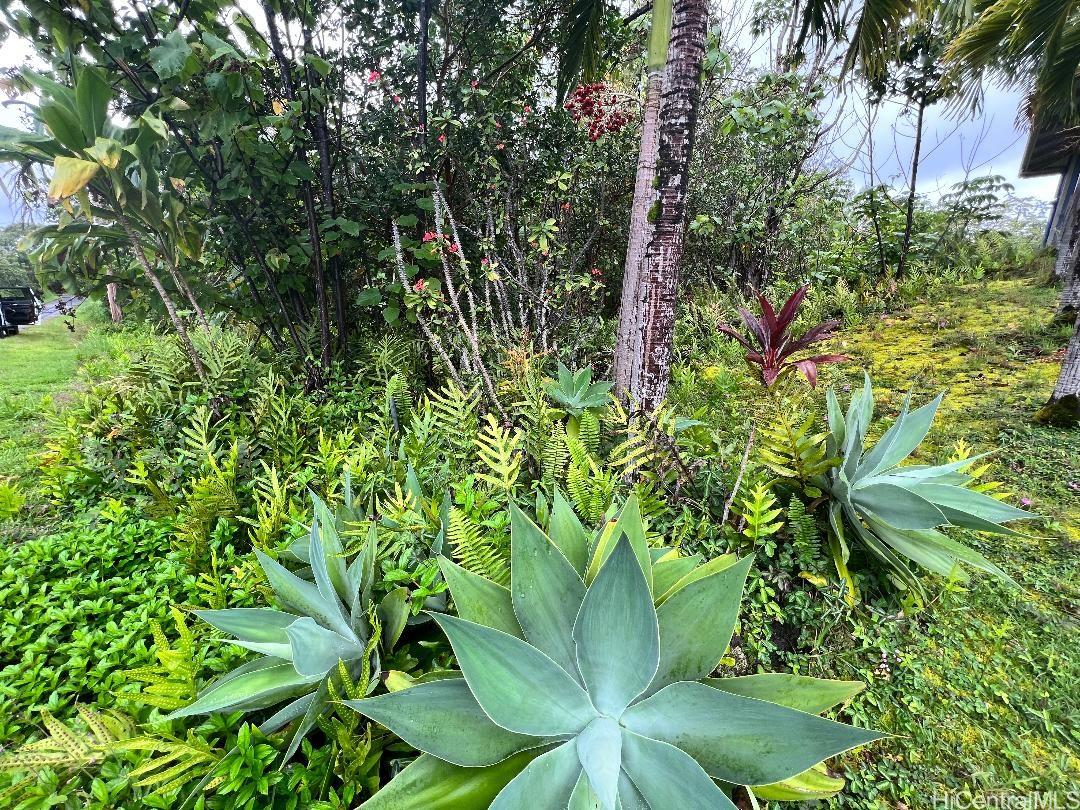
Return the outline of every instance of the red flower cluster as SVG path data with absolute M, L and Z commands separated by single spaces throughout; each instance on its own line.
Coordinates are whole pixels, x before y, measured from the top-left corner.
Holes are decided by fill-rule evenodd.
M 595 141 L 605 134 L 619 132 L 630 120 L 618 105 L 618 97 L 602 82 L 580 85 L 574 90 L 564 107 L 578 124 L 584 120 L 588 123 L 590 140 Z
M 418 279 L 413 286 L 413 289 L 418 293 L 423 291 L 427 282 L 423 279 Z
M 449 241 L 449 235 L 433 231 L 428 231 L 423 234 L 422 241 L 425 243 L 436 241 Z M 459 250 L 457 243 L 449 242 L 447 248 L 450 253 L 457 254 Z

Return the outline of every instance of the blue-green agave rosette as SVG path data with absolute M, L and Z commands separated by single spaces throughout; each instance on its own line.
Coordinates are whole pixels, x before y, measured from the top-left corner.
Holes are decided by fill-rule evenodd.
M 353 562 L 347 563 L 341 540 L 343 515 L 355 517 L 347 487 L 346 504 L 336 515 L 314 494 L 315 515 L 309 536 L 293 544 L 289 552 L 311 570 L 300 569 L 301 577 L 257 549 L 255 553 L 281 608 L 246 608 L 196 611 L 201 619 L 232 637 L 226 641 L 261 654 L 208 685 L 193 703 L 169 715 L 168 719 L 215 712 L 254 711 L 287 704 L 259 726 L 264 733 L 271 733 L 299 720 L 284 759 L 290 758 L 315 722 L 331 706 L 331 678 L 340 675 L 343 666 L 353 684 L 369 693 L 379 684 L 380 653 L 391 650 L 401 635 L 408 616 L 407 589 L 398 587 L 385 596 L 376 608 L 371 601 L 375 575 L 376 540 L 373 532 Z M 380 625 L 376 634 L 373 617 Z
M 595 539 L 588 536 L 564 500 L 556 494 L 549 536 L 512 506 L 511 586 L 503 587 L 443 560 L 442 566 L 460 615 L 434 615 L 454 649 L 462 676 L 421 684 L 400 691 L 346 703 L 381 724 L 424 753 L 363 806 L 367 810 L 574 809 L 647 810 L 735 808 L 728 796 L 732 785 L 765 786 L 754 792 L 762 797 L 809 798 L 832 795 L 843 782 L 829 777 L 818 764 L 829 757 L 879 738 L 879 734 L 815 716 L 861 690 L 861 685 L 788 675 L 757 675 L 727 679 L 709 679 L 729 645 L 751 559 L 682 557 L 670 549 L 649 549 L 635 499 Z
M 1018 534 L 1002 524 L 1036 517 L 973 488 L 974 476 L 963 472 L 982 456 L 940 465 L 902 465 L 927 436 L 943 396 L 911 411 L 909 394 L 896 420 L 873 446 L 864 450 L 865 438 L 873 416 L 874 398 L 870 377 L 865 374 L 863 388 L 853 394 L 845 415 L 832 389 L 827 394 L 829 432 L 826 453 L 840 462 L 815 484 L 830 495 L 829 516 L 831 550 L 839 575 L 853 588 L 847 568 L 849 556 L 848 538 L 852 536 L 876 559 L 885 565 L 888 573 L 899 585 L 921 592 L 921 586 L 908 561 L 933 572 L 967 581 L 960 562 L 1015 584 L 1005 572 L 976 551 L 939 530 L 948 526 L 1001 535 Z

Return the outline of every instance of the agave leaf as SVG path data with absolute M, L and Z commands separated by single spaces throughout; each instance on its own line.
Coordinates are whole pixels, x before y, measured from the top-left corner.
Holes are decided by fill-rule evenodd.
M 346 627 L 352 628 L 346 620 L 342 602 L 330 575 L 330 568 L 332 564 L 339 563 L 342 569 L 341 575 L 346 578 L 345 563 L 341 557 L 337 557 L 335 561 L 328 560 L 328 550 L 324 543 L 324 531 L 320 527 L 319 520 L 315 519 L 312 523 L 310 533 L 310 550 L 311 566 L 316 586 L 324 602 L 333 608 L 335 617 Z M 335 537 L 337 532 L 331 528 Z
M 845 784 L 845 779 L 830 776 L 823 765 L 819 765 L 787 780 L 769 785 L 754 787 L 753 792 L 758 798 L 770 801 L 805 801 L 830 798 L 842 790 Z
M 923 542 L 937 545 L 952 554 L 957 559 L 975 568 L 989 573 L 1018 588 L 1019 584 L 1003 570 L 988 560 L 980 553 L 940 532 L 930 530 L 916 533 L 922 538 Z
M 370 799 L 360 806 L 359 810 L 488 810 L 498 793 L 534 759 L 541 753 L 543 749 L 530 749 L 516 754 L 494 765 L 482 768 L 473 768 L 456 766 L 428 754 L 423 754 L 411 763 Z
M 567 672 L 576 677 L 577 667 L 572 633 L 575 621 L 585 596 L 585 585 L 571 564 L 555 544 L 519 509 L 511 502 L 511 578 L 510 587 L 515 615 L 528 642 L 550 657 Z
M 604 810 L 615 810 L 618 799 L 618 784 L 621 767 L 621 757 L 622 739 L 618 722 L 609 717 L 597 717 L 576 738 L 577 754 L 592 789 Z
M 587 570 L 585 582 L 590 585 L 620 539 L 624 535 L 628 538 L 651 589 L 652 585 L 652 571 L 650 551 L 646 540 L 643 520 L 640 511 L 640 504 L 636 494 L 631 494 L 627 499 L 615 518 L 608 522 L 601 533 Z
M 902 587 L 914 589 L 918 594 L 925 594 L 922 586 L 918 579 L 912 572 L 906 563 L 886 544 L 882 541 L 871 531 L 853 514 L 848 514 L 849 524 L 855 528 L 857 535 L 867 549 L 885 565 L 890 575 L 895 577 Z
M 324 501 L 313 492 L 309 492 L 314 505 L 313 531 L 318 527 L 321 542 L 325 557 L 324 561 L 326 570 L 336 592 L 344 604 L 348 604 L 359 588 L 351 587 L 343 548 L 337 528 L 337 520 Z
M 542 736 L 558 736 L 578 733 L 597 714 L 583 688 L 551 659 L 524 641 L 496 630 L 443 614 L 431 614 L 449 638 L 464 677 L 477 700 L 491 718 L 503 728 L 523 734 Z
M 314 678 L 321 678 L 341 661 L 348 661 L 361 658 L 366 654 L 365 646 L 351 636 L 344 636 L 320 625 L 313 618 L 305 616 L 292 623 L 287 629 L 293 652 L 293 665 L 299 674 Z
M 947 508 L 954 514 L 961 513 L 980 520 L 984 523 L 998 524 L 1010 521 L 1032 519 L 1034 515 L 977 491 L 960 487 L 928 482 L 915 485 L 910 489 L 916 494 L 927 499 L 939 507 Z
M 490 810 L 520 810 L 527 807 L 531 810 L 566 810 L 568 804 L 582 772 L 582 768 L 574 742 L 567 742 L 552 750 L 542 754 L 535 759 L 502 790 L 490 805 Z
M 571 796 L 568 804 L 566 810 L 599 810 L 601 806 L 600 801 L 592 787 L 586 772 L 583 770 L 579 777 Z
M 558 487 L 555 488 L 549 531 L 551 541 L 558 547 L 580 576 L 584 577 L 588 561 L 588 536 L 574 511 Z
M 939 393 L 933 400 L 917 409 L 906 414 L 887 450 L 882 455 L 875 466 L 867 472 L 868 476 L 896 466 L 909 456 L 921 443 L 928 433 L 944 395 Z
M 687 753 L 671 744 L 637 734 L 624 728 L 623 735 L 623 766 L 638 791 L 652 808 L 677 808 L 681 810 L 736 810 L 735 806 L 712 780 L 702 767 Z
M 382 626 L 382 634 L 380 643 L 383 649 L 387 651 L 393 650 L 399 640 L 408 620 L 409 614 L 408 589 L 404 587 L 398 587 L 386 594 L 380 602 L 377 609 L 377 614 Z
M 326 601 L 315 584 L 305 581 L 286 569 L 279 563 L 269 557 L 259 549 L 255 549 L 255 553 L 271 587 L 284 607 L 301 615 L 314 618 L 318 623 L 343 635 L 351 634 L 351 629 L 341 613 L 340 605 Z
M 810 714 L 819 714 L 849 700 L 865 688 L 861 682 L 829 680 L 784 673 L 764 673 L 745 676 L 726 678 L 706 678 L 703 683 L 726 692 L 773 703 Z
M 230 634 L 243 641 L 288 644 L 288 637 L 285 631 L 290 624 L 300 617 L 296 615 L 266 608 L 235 608 L 224 610 L 203 610 L 195 611 L 196 616 L 216 628 Z
M 458 615 L 463 619 L 510 634 L 519 638 L 524 638 L 514 613 L 510 590 L 466 569 L 445 557 L 438 557 L 438 563 L 454 599 Z
M 620 810 L 650 810 L 649 805 L 634 784 L 624 769 L 620 774 L 619 783 L 619 798 L 621 807 Z
M 257 669 L 227 680 L 206 692 L 191 704 L 169 714 L 166 719 L 171 720 L 193 715 L 240 709 L 240 707 L 270 705 L 294 694 L 299 689 L 305 689 L 319 679 L 299 674 L 291 662 L 282 662 Z
M 259 730 L 264 734 L 271 734 L 279 730 L 289 723 L 305 715 L 315 698 L 316 692 L 311 692 L 296 699 L 285 706 L 265 721 L 259 725 Z
M 701 564 L 702 558 L 699 553 L 692 556 L 666 558 L 653 563 L 653 589 L 654 599 L 658 599 L 666 594 L 675 584 Z
M 883 735 L 836 722 L 767 702 L 729 693 L 700 683 L 681 682 L 670 685 L 627 710 L 622 719 L 622 724 L 633 732 L 676 745 L 693 757 L 710 776 L 733 784 L 756 785 L 778 782 L 799 774 L 829 757 L 879 738 Z
M 930 529 L 947 523 L 945 516 L 936 506 L 925 498 L 908 489 L 889 484 L 871 484 L 853 492 L 851 498 L 854 504 L 862 510 L 865 515 L 870 515 L 899 529 Z
M 541 745 L 542 741 L 535 737 L 514 733 L 498 726 L 485 713 L 463 679 L 453 677 L 416 685 L 404 690 L 358 700 L 347 700 L 343 702 L 363 715 L 385 726 L 410 745 L 456 765 L 473 767 L 490 765 L 501 761 L 520 751 Z
M 316 692 L 312 693 L 301 721 L 293 732 L 289 745 L 281 761 L 286 763 L 295 754 L 304 738 L 313 727 L 328 705 L 328 680 L 324 678 Z
M 673 585 L 665 591 L 661 592 L 656 602 L 658 608 L 675 594 L 692 583 L 734 566 L 738 560 L 737 556 L 733 554 L 726 554 L 714 558 L 692 570 L 683 576 Z
M 617 717 L 631 701 L 643 692 L 655 676 L 659 660 L 659 632 L 656 612 L 648 584 L 628 540 L 623 536 L 587 591 L 573 630 L 578 666 L 592 702 L 601 713 Z
M 690 584 L 666 600 L 657 611 L 660 639 L 660 664 L 646 694 L 651 694 L 676 681 L 693 681 L 707 676 L 716 668 L 728 647 L 738 616 L 745 580 L 754 558 L 748 556 L 736 564 Z

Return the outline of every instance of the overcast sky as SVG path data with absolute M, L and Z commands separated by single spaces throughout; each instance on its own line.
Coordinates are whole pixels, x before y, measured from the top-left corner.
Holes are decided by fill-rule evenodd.
M 1051 201 L 1057 188 L 1058 176 L 1019 179 L 1018 172 L 1026 140 L 1026 131 L 1017 125 L 1018 110 L 1021 99 L 1018 93 L 991 88 L 980 116 L 959 120 L 940 108 L 931 108 L 927 113 L 919 182 L 920 193 L 935 197 L 963 178 L 969 170 L 971 177 L 999 173 L 1015 186 L 1015 194 Z M 898 104 L 887 104 L 878 115 L 875 127 L 875 174 L 877 182 L 905 185 L 913 142 L 913 127 L 911 119 Z M 870 181 L 870 170 L 861 154 L 861 129 L 853 125 L 833 148 L 837 161 L 851 164 L 848 173 L 856 186 L 867 186 Z M 27 45 L 15 37 L 10 37 L 0 45 L 0 69 L 27 65 L 32 54 Z M 20 126 L 19 106 L 0 107 L 0 125 Z M 0 192 L 0 224 L 10 223 L 18 216 L 5 193 Z

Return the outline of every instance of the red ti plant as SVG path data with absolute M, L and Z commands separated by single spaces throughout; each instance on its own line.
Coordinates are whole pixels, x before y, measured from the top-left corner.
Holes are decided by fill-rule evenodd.
M 790 330 L 808 291 L 808 285 L 804 285 L 794 292 L 777 313 L 771 303 L 758 291 L 754 291 L 762 310 L 760 319 L 740 306 L 739 312 L 746 326 L 746 337 L 728 325 L 720 325 L 720 331 L 738 342 L 747 349 L 746 359 L 749 364 L 758 366 L 765 386 L 770 387 L 780 378 L 796 369 L 803 373 L 812 387 L 816 386 L 819 365 L 847 360 L 845 355 L 827 354 L 795 359 L 794 355 L 829 337 L 839 325 L 839 321 L 830 320 L 813 327 L 797 337 Z

